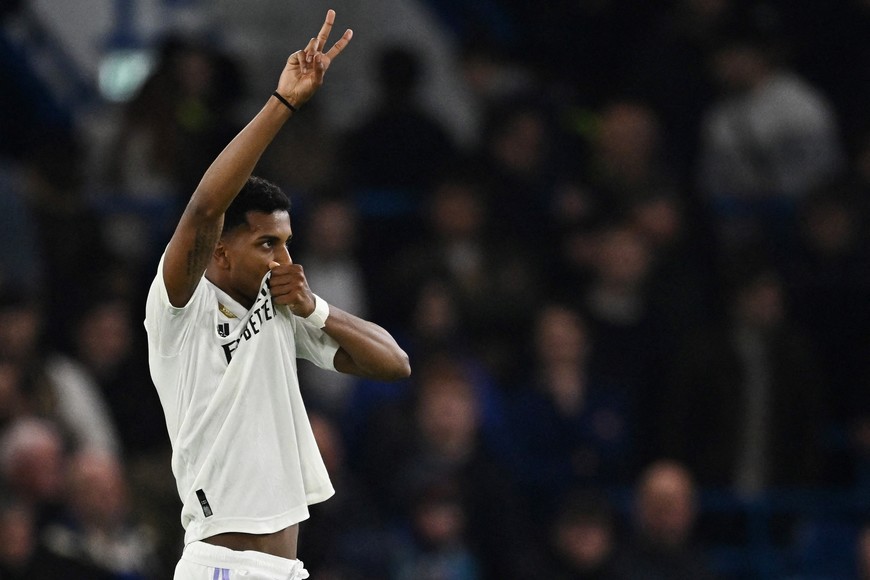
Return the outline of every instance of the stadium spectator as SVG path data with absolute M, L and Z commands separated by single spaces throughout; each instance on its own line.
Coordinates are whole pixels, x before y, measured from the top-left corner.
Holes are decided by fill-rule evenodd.
M 124 105 L 105 168 L 107 184 L 120 194 L 134 197 L 166 200 L 179 208 L 194 189 L 206 167 L 240 128 L 234 117 L 234 109 L 243 93 L 242 75 L 238 64 L 232 57 L 201 39 L 170 35 L 159 42 L 156 66 L 135 96 Z
M 300 528 L 306 539 L 300 550 L 306 564 L 317 570 L 319 577 L 330 580 L 350 578 L 357 580 L 377 580 L 388 577 L 392 569 L 392 554 L 400 544 L 399 536 L 394 522 L 385 517 L 371 493 L 370 489 L 348 465 L 347 450 L 338 423 L 326 414 L 317 411 L 309 413 L 312 429 L 326 467 L 337 491 L 333 500 L 311 506 L 312 517 L 302 523 Z
M 615 566 L 620 545 L 617 516 L 608 498 L 596 492 L 577 489 L 561 498 L 548 533 L 551 563 L 545 576 L 554 580 L 630 580 L 625 576 L 621 576 Z
M 736 23 L 711 54 L 712 70 L 721 87 L 719 97 L 707 107 L 704 115 L 698 171 L 700 192 L 712 207 L 722 236 L 720 242 L 728 246 L 761 243 L 780 253 L 793 235 L 795 203 L 814 188 L 837 176 L 845 168 L 837 115 L 823 92 L 783 63 L 784 41 L 777 15 L 752 13 Z
M 108 407 L 98 388 L 82 373 L 79 365 L 44 343 L 44 334 L 55 330 L 47 327 L 42 302 L 30 295 L 8 294 L 0 298 L 0 359 L 7 359 L 18 367 L 22 398 L 20 409 L 22 414 L 44 417 L 56 423 L 72 446 L 79 447 L 95 447 L 114 452 L 120 451 L 120 442 Z
M 722 325 L 702 330 L 687 339 L 677 360 L 658 422 L 664 437 L 663 453 L 683 461 L 703 485 L 725 487 L 751 496 L 774 486 L 797 486 L 815 483 L 822 474 L 819 430 L 827 414 L 823 400 L 817 356 L 803 332 L 795 326 L 787 308 L 781 276 L 765 264 L 749 266 L 743 264 L 733 278 L 728 303 L 728 316 Z
M 487 364 L 491 372 L 499 377 L 512 372 L 517 353 L 514 337 L 523 332 L 530 322 L 535 299 L 542 291 L 539 272 L 532 251 L 514 237 L 504 238 L 492 233 L 493 214 L 488 206 L 481 178 L 464 170 L 442 177 L 432 192 L 424 215 L 428 228 L 399 255 L 384 290 L 391 310 L 399 309 L 403 315 L 401 322 L 406 329 L 413 325 L 409 315 L 430 282 L 445 286 L 451 295 L 462 333 L 467 339 L 467 349 Z
M 701 548 L 693 544 L 693 528 L 697 514 L 697 503 L 695 483 L 691 473 L 681 464 L 669 461 L 659 461 L 649 466 L 641 475 L 637 483 L 633 515 L 633 534 L 619 560 L 617 566 L 624 578 L 644 578 L 652 580 L 710 580 L 715 577 L 704 557 Z
M 395 580 L 441 579 L 448 578 L 452 580 L 477 580 L 481 578 L 481 564 L 475 556 L 465 537 L 468 516 L 458 486 L 448 480 L 443 481 L 437 480 L 420 483 L 409 508 L 410 530 L 404 546 L 397 551 L 394 576 Z
M 65 464 L 67 453 L 60 430 L 50 421 L 25 416 L 15 421 L 0 434 L 0 488 L 6 498 L 15 500 L 31 513 L 34 520 L 35 529 L 38 531 L 57 514 L 61 506 Z
M 567 491 L 581 485 L 594 486 L 629 482 L 632 475 L 632 444 L 635 426 L 632 393 L 625 385 L 602 377 L 589 367 L 590 355 L 597 346 L 582 316 L 569 308 L 553 302 L 543 304 L 537 311 L 527 372 L 518 379 L 508 399 L 508 443 L 501 452 L 506 455 L 509 467 L 542 520 L 549 520 L 558 508 L 557 502 Z
M 445 128 L 420 102 L 420 82 L 426 73 L 426 55 L 416 52 L 413 48 L 399 44 L 387 44 L 381 48 L 376 57 L 375 75 L 378 83 L 378 99 L 373 108 L 344 137 L 338 164 L 343 177 L 342 186 L 352 189 L 362 225 L 362 259 L 367 267 L 376 267 L 387 252 L 400 247 L 414 238 L 419 228 L 421 215 L 429 189 L 446 164 L 456 153 L 457 147 Z
M 454 482 L 457 487 L 465 517 L 465 538 L 473 554 L 479 559 L 483 576 L 494 578 L 523 578 L 532 573 L 539 557 L 538 547 L 534 538 L 516 533 L 530 525 L 529 515 L 508 472 L 501 468 L 486 445 L 481 418 L 486 399 L 479 392 L 468 369 L 446 357 L 429 359 L 426 366 L 416 373 L 413 394 L 390 405 L 371 417 L 361 461 L 375 497 L 386 503 L 387 514 L 408 518 L 417 491 L 428 482 L 446 480 Z
M 121 578 L 132 580 L 158 579 L 154 537 L 152 532 L 138 522 L 131 512 L 129 493 L 125 474 L 117 458 L 110 454 L 85 450 L 71 456 L 65 479 L 66 498 L 64 511 L 40 533 L 41 551 L 33 566 L 33 578 L 68 578 L 72 580 L 110 580 Z

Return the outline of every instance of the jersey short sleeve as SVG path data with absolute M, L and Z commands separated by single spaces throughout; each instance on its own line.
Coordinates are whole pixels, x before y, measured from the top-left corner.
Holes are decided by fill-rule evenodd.
M 339 348 L 339 344 L 321 329 L 299 317 L 292 315 L 290 317 L 293 321 L 296 339 L 297 357 L 307 360 L 323 369 L 335 371 L 334 361 L 335 355 Z
M 190 331 L 192 324 L 205 307 L 208 294 L 204 278 L 201 278 L 188 303 L 183 307 L 175 307 L 170 302 L 164 279 L 164 254 L 161 258 L 158 267 L 158 271 L 153 281 L 147 297 L 145 326 L 154 341 L 154 345 L 161 356 L 170 357 L 175 356 L 181 351 Z

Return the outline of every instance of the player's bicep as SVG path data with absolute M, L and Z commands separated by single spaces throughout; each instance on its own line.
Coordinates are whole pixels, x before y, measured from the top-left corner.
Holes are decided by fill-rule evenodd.
M 203 275 L 219 240 L 222 226 L 222 216 L 218 219 L 206 219 L 194 217 L 189 206 L 181 219 L 177 228 L 171 239 L 166 251 L 163 270 L 164 283 L 171 305 L 180 308 L 187 304 Z

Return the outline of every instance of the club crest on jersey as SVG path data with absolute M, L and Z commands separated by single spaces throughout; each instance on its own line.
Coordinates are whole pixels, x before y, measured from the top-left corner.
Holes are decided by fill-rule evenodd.
M 226 338 L 229 334 L 230 330 L 229 323 L 221 323 L 217 325 L 217 332 L 222 338 Z

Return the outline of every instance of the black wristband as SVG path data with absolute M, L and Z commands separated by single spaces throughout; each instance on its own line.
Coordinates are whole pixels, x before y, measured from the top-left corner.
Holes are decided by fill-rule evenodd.
M 298 109 L 280 94 L 276 90 L 271 94 L 288 108 L 288 109 L 294 113 L 298 111 Z

